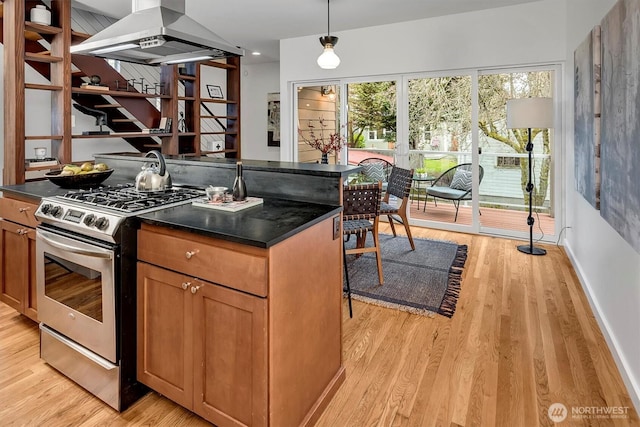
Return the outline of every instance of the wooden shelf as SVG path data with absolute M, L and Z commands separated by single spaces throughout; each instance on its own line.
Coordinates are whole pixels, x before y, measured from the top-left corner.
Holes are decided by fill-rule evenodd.
M 238 102 L 224 99 L 206 98 L 201 98 L 201 102 L 215 103 L 226 104 L 235 104 Z
M 133 132 L 129 133 L 115 133 L 100 135 L 72 135 L 72 139 L 84 139 L 107 138 L 141 138 L 158 137 L 171 136 L 171 133 L 154 133 L 154 134 L 138 132 Z
M 238 133 L 235 131 L 216 131 L 212 132 L 201 132 L 201 135 L 235 135 Z
M 26 166 L 25 171 L 38 171 L 43 170 L 60 169 L 61 166 L 63 166 L 59 163 L 55 165 L 44 166 L 34 167 L 27 167 Z
M 178 135 L 178 137 L 189 137 L 196 136 L 196 133 L 194 132 L 179 132 Z
M 196 98 L 194 97 L 178 97 L 176 98 L 180 101 L 195 101 Z
M 30 61 L 48 63 L 55 63 L 63 61 L 63 57 L 53 56 L 48 53 L 39 53 L 25 52 L 25 60 Z
M 167 95 L 158 95 L 148 94 L 136 92 L 118 91 L 112 90 L 104 91 L 106 90 L 95 90 L 76 87 L 71 88 L 72 93 L 81 94 L 86 94 L 93 95 L 102 96 L 106 95 L 114 97 L 120 97 L 143 98 L 171 98 Z
M 98 104 L 93 106 L 95 107 L 93 108 L 120 108 L 123 106 L 120 104 Z
M 111 122 L 116 123 L 132 123 L 137 122 L 140 120 L 134 119 L 112 119 Z
M 74 31 L 72 30 L 71 34 L 72 38 L 72 42 L 81 42 L 91 37 L 91 35 L 90 34 Z
M 62 28 L 58 27 L 40 24 L 26 20 L 25 25 L 25 29 L 30 30 L 39 34 L 47 34 L 52 35 L 62 33 Z
M 62 135 L 28 135 L 30 136 L 25 136 L 25 140 L 60 140 L 64 139 Z
M 224 115 L 204 115 L 200 117 L 202 118 L 200 119 L 223 119 L 236 120 L 238 117 L 234 115 L 230 116 Z
M 25 89 L 45 90 L 56 91 L 60 91 L 64 88 L 62 86 L 46 84 L 25 83 Z
M 238 68 L 235 65 L 231 64 L 223 63 L 211 60 L 212 61 L 207 61 L 203 62 L 203 65 L 219 68 L 224 69 L 234 69 Z
M 188 81 L 195 81 L 197 77 L 189 75 L 178 74 L 178 78 L 179 80 Z
M 202 149 L 201 154 L 210 154 L 235 153 L 238 151 L 235 149 L 226 149 L 224 150 L 207 151 L 203 150 Z

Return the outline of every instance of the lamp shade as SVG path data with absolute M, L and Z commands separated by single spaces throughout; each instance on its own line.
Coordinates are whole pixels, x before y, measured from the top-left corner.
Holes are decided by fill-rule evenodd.
M 545 129 L 553 127 L 553 102 L 552 98 L 542 98 L 527 98 L 511 99 L 507 101 L 507 128 L 530 128 Z

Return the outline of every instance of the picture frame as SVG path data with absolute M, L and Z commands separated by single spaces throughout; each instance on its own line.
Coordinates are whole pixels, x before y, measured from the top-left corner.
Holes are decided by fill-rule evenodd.
M 207 84 L 206 86 L 209 97 L 215 99 L 222 99 L 224 98 L 223 94 L 222 89 L 220 86 L 216 85 L 211 85 Z
M 267 99 L 267 146 L 272 147 L 280 147 L 280 93 L 269 93 Z

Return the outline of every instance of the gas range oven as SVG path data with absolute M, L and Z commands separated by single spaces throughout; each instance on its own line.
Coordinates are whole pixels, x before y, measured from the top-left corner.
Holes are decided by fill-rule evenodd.
M 117 410 L 123 411 L 147 391 L 136 379 L 136 259 L 138 222 L 136 215 L 187 203 L 204 195 L 204 191 L 190 188 L 176 188 L 154 192 L 138 192 L 131 184 L 70 191 L 61 196 L 43 198 L 35 214 L 40 223 L 36 231 L 36 275 L 38 306 L 41 335 L 41 358 Z

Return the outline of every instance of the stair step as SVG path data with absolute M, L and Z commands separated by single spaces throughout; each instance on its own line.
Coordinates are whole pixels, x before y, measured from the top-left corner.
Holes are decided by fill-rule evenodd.
M 95 107 L 93 108 L 120 108 L 123 106 L 120 104 L 98 104 L 93 106 Z
M 81 42 L 91 37 L 91 35 L 89 34 L 84 33 L 75 31 L 72 30 L 71 34 L 72 38 L 72 43 L 75 42 Z

